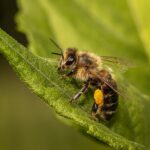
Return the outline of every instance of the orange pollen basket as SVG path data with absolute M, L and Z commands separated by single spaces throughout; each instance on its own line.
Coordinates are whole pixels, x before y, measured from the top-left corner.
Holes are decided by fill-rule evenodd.
M 100 89 L 96 89 L 94 93 L 94 99 L 96 104 L 100 106 L 102 106 L 104 102 L 103 95 L 102 91 Z

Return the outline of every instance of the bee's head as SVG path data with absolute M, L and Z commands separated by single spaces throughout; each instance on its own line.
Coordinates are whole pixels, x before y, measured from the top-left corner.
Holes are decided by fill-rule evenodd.
M 75 68 L 77 64 L 77 50 L 74 48 L 69 48 L 67 49 L 63 52 L 62 48 L 52 39 L 49 40 L 60 50 L 60 53 L 57 53 L 53 52 L 51 53 L 57 55 L 61 56 L 60 58 L 60 62 L 58 67 L 58 71 L 61 73 L 67 74 L 68 73 L 74 69 L 75 69 Z
M 77 63 L 76 64 L 77 60 L 77 50 L 74 48 L 69 48 L 65 50 L 60 59 L 60 63 L 58 69 L 60 72 L 65 72 L 63 73 L 67 72 L 66 73 L 70 71 L 75 68 Z

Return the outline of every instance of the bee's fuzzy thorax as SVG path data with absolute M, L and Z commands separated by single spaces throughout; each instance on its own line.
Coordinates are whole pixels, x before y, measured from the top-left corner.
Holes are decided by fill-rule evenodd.
M 84 58 L 82 59 L 86 62 L 84 63 L 87 63 L 87 65 L 92 65 L 97 66 L 95 67 L 101 66 L 102 63 L 101 58 L 96 55 L 95 54 L 86 52 L 78 51 L 77 53 L 78 57 Z
M 78 59 L 77 66 L 76 65 L 77 69 L 76 74 L 73 76 L 76 78 L 83 81 L 87 80 L 92 74 L 95 75 L 97 70 L 99 70 L 101 66 L 102 62 L 101 64 L 101 60 L 100 57 L 97 56 L 91 53 L 84 52 L 80 51 L 77 51 L 77 55 Z

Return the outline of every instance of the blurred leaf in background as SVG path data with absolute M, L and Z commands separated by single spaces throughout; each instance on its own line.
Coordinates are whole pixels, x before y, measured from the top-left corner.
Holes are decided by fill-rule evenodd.
M 145 50 L 147 53 L 147 55 L 150 61 L 150 43 L 149 45 L 150 37 L 150 16 L 148 15 L 150 10 L 149 11 L 150 7 L 150 1 L 148 0 L 140 1 L 132 0 L 130 1 L 129 2 L 130 10 L 131 10 L 133 17 L 134 20 L 137 28 L 138 33 L 142 41 L 145 48 Z

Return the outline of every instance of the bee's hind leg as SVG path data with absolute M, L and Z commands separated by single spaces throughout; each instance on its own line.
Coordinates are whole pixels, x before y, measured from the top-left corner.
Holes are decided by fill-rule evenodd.
M 99 107 L 94 101 L 91 112 L 92 118 L 93 119 L 96 121 L 100 121 L 107 122 L 106 116 L 105 115 L 103 111 L 101 111 L 101 107 Z
M 85 84 L 80 91 L 76 94 L 75 93 L 75 97 L 74 95 L 73 98 L 72 97 L 71 102 L 77 100 L 83 93 L 87 91 L 88 88 L 90 83 L 90 79 L 88 79 L 85 83 Z
M 93 120 L 98 121 L 100 120 L 97 118 L 97 114 L 98 106 L 94 101 L 91 112 L 92 118 Z

